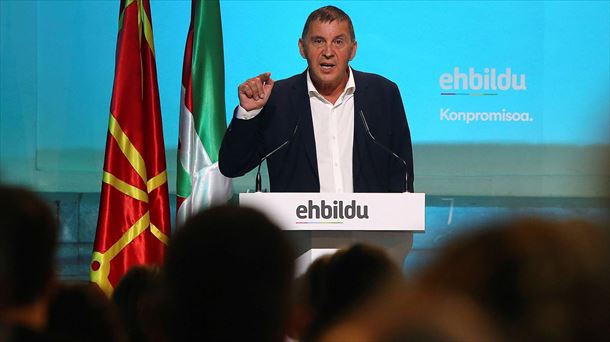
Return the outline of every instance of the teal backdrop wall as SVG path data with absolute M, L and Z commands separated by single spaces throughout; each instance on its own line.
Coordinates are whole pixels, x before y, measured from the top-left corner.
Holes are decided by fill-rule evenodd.
M 414 143 L 416 191 L 429 194 L 428 232 L 414 248 L 423 254 L 459 226 L 497 215 L 532 210 L 553 215 L 588 215 L 608 217 L 603 204 L 610 188 L 610 99 L 610 3 L 606 1 L 504 1 L 500 2 L 460 1 L 334 1 L 353 18 L 359 48 L 352 65 L 356 69 L 380 74 L 398 83 L 404 101 Z M 119 5 L 119 1 L 28 1 L 0 0 L 0 176 L 2 181 L 27 185 L 56 203 L 64 224 L 65 260 L 65 275 L 82 276 L 89 258 L 91 235 L 95 225 L 112 86 Z M 305 19 L 312 10 L 328 3 L 315 1 L 221 1 L 225 59 L 227 120 L 237 102 L 235 91 L 241 81 L 268 70 L 278 80 L 303 71 L 307 65 L 298 53 L 297 43 Z M 185 40 L 190 17 L 190 1 L 151 1 L 170 190 L 174 194 L 181 71 Z M 236 180 L 233 190 L 237 193 L 253 186 L 252 174 Z

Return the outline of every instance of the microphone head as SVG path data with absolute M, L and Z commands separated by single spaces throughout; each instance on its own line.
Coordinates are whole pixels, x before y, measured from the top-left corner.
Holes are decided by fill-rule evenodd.
M 255 187 L 255 191 L 257 192 L 261 192 L 262 187 L 262 183 L 260 170 L 262 162 L 259 165 L 256 176 Z

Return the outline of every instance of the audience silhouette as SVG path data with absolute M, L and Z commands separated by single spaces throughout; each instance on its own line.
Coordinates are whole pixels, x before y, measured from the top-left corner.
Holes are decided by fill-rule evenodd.
M 580 340 L 603 341 L 608 339 L 610 315 L 610 243 L 608 231 L 582 221 L 570 220 L 558 221 L 539 218 L 521 218 L 488 223 L 471 233 L 457 238 L 442 249 L 436 259 L 400 290 L 386 293 L 384 297 L 372 305 L 360 307 L 358 311 L 326 331 L 322 341 L 346 339 L 374 341 L 422 341 L 483 340 L 546 340 L 569 341 Z
M 112 294 L 112 300 L 116 305 L 130 342 L 158 342 L 166 340 L 167 322 L 168 318 L 165 311 L 165 303 L 162 297 L 162 280 L 160 267 L 155 266 L 135 266 L 130 269 L 122 278 L 117 285 Z
M 316 340 L 320 334 L 343 317 L 352 310 L 382 292 L 386 286 L 390 286 L 395 281 L 401 280 L 401 270 L 382 249 L 371 245 L 363 244 L 355 244 L 349 248 L 340 250 L 320 263 L 314 263 L 312 268 L 313 272 L 306 273 L 306 280 L 310 285 L 309 298 L 313 316 L 309 325 L 303 335 L 303 340 Z
M 303 341 L 354 341 L 579 340 L 604 341 L 610 336 L 610 237 L 608 231 L 582 220 L 554 220 L 539 218 L 518 218 L 487 223 L 454 239 L 438 251 L 436 258 L 418 273 L 407 279 L 382 249 L 371 245 L 357 244 L 317 259 L 301 277 L 294 279 L 294 252 L 284 232 L 264 215 L 252 209 L 225 206 L 204 210 L 191 218 L 172 236 L 163 268 L 140 266 L 132 268 L 117 285 L 111 300 L 90 283 L 62 284 L 56 280 L 55 268 L 58 222 L 50 207 L 32 192 L 16 187 L 0 185 L 0 342 L 35 341 L 107 341 L 154 342 L 177 341 L 284 341 L 288 338 Z
M 127 340 L 122 328 L 122 324 L 115 306 L 97 286 L 89 282 L 85 283 L 65 284 L 59 286 L 51 302 L 49 312 L 48 335 L 52 341 L 73 342 L 87 341 L 92 342 L 123 342 Z
M 58 229 L 57 219 L 48 205 L 35 194 L 22 188 L 0 185 L 0 341 L 28 341 L 45 340 L 44 332 L 47 324 L 48 303 L 56 282 L 55 271 L 55 258 Z
M 284 233 L 264 215 L 252 209 L 229 207 L 217 207 L 202 212 L 189 219 L 177 232 L 170 243 L 165 264 L 165 275 L 170 317 L 170 338 L 174 341 L 193 341 L 197 340 L 214 341 L 236 340 L 246 341 L 284 341 L 288 316 L 295 257 L 291 246 Z

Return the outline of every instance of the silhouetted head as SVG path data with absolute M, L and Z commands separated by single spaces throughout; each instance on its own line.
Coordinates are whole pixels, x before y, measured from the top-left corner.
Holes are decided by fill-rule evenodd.
M 79 283 L 75 284 L 66 284 L 59 286 L 55 295 L 49 305 L 49 320 L 47 332 L 52 341 L 75 342 L 83 341 L 98 342 L 120 342 L 127 341 L 123 333 L 120 319 L 115 306 L 97 286 L 90 283 Z
M 48 295 L 49 290 L 55 276 L 55 256 L 58 228 L 57 219 L 47 204 L 36 195 L 28 190 L 15 187 L 0 185 L 0 311 L 28 305 Z
M 310 297 L 313 313 L 313 319 L 305 335 L 306 340 L 314 340 L 324 331 L 362 304 L 380 294 L 386 286 L 401 278 L 401 273 L 398 267 L 381 248 L 364 244 L 357 244 L 347 249 L 338 251 L 327 260 L 316 266 L 311 273 L 308 269 L 310 288 Z
M 167 318 L 164 309 L 164 302 L 162 299 L 162 282 L 160 270 L 157 266 L 134 266 L 122 277 L 113 292 L 112 296 L 112 300 L 116 305 L 124 327 L 131 342 L 138 342 L 162 340 L 167 328 L 166 324 Z
M 170 334 L 173 340 L 242 340 L 283 341 L 290 299 L 290 289 L 293 278 L 294 253 L 284 233 L 264 215 L 252 209 L 225 206 L 203 211 L 187 221 L 170 242 L 166 262 L 165 278 L 171 318 Z
M 439 258 L 422 273 L 417 281 L 425 289 L 447 290 L 471 299 L 493 318 L 501 334 L 513 339 L 553 340 L 557 339 L 576 340 L 584 336 L 595 340 L 607 333 L 606 327 L 610 317 L 610 243 L 608 232 L 583 221 L 554 221 L 538 218 L 528 218 L 488 224 L 475 232 L 452 242 L 441 252 Z

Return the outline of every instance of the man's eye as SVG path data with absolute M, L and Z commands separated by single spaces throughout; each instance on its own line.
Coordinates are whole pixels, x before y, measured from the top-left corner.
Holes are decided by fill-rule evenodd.
M 335 41 L 334 39 L 334 45 L 338 47 L 340 47 L 344 45 L 344 40 L 340 39 L 336 39 Z
M 312 41 L 314 45 L 322 45 L 324 43 L 322 39 L 318 38 L 314 38 L 316 39 L 312 39 L 314 40 Z

